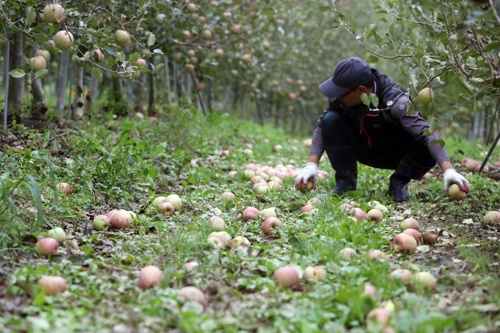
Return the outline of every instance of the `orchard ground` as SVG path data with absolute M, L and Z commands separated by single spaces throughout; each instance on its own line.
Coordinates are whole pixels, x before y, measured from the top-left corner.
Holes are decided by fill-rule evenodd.
M 257 194 L 244 174 L 245 166 L 251 162 L 273 167 L 279 164 L 301 167 L 307 159 L 308 149 L 302 142 L 304 138 L 293 138 L 276 129 L 238 120 L 228 115 L 211 114 L 205 119 L 198 110 L 172 107 L 156 119 L 105 120 L 81 125 L 70 123 L 42 133 L 22 130 L 2 136 L 0 160 L 2 194 L 0 224 L 0 326 L 4 332 L 381 332 L 381 327 L 365 324 L 365 317 L 373 308 L 384 307 L 392 312 L 389 324 L 397 332 L 496 332 L 500 330 L 499 225 L 481 223 L 487 211 L 499 209 L 500 197 L 495 168 L 491 166 L 491 177 L 468 172 L 459 162 L 465 157 L 480 159 L 487 148 L 457 137 L 444 137 L 453 165 L 470 180 L 472 192 L 462 201 L 453 201 L 445 195 L 440 169 L 435 168 L 423 180 L 410 182 L 411 201 L 396 205 L 386 192 L 391 171 L 373 169 L 359 164 L 358 189 L 341 197 L 331 194 L 335 174 L 325 159 L 319 168 L 328 172 L 330 177 L 320 181 L 318 190 L 303 193 L 294 189 L 294 178 L 287 178 L 279 191 Z M 414 254 L 395 253 L 391 246 L 391 239 L 400 232 L 399 225 L 407 216 L 419 220 L 421 230 L 444 230 L 436 245 L 421 245 Z M 216 250 L 206 240 L 212 229 L 208 219 L 214 215 L 222 218 L 231 237 L 245 236 L 252 247 Z M 97 232 L 92 225 L 92 218 L 112 209 L 126 209 L 138 214 L 130 228 Z M 337 207 L 353 200 L 367 212 L 370 201 L 377 200 L 390 210 L 381 222 L 353 221 Z M 263 210 L 274 206 L 283 226 L 275 235 L 265 236 L 261 230 L 262 219 L 244 222 L 238 216 L 248 205 Z M 438 280 L 437 291 L 422 290 L 388 278 L 389 272 L 402 267 L 413 272 L 430 271 Z M 35 240 L 54 227 L 63 227 L 67 239 L 58 249 L 58 255 L 46 259 L 35 251 Z M 178 194 L 184 205 L 171 216 L 159 215 L 151 204 L 157 196 Z M 142 291 L 137 283 L 140 270 L 149 265 L 158 266 L 165 276 L 158 286 Z M 66 280 L 66 291 L 56 296 L 45 296 L 36 281 L 44 275 L 60 276 Z M 274 283 L 274 271 L 283 266 L 295 267 L 301 277 L 299 285 L 287 289 Z M 195 286 L 204 291 L 206 306 L 186 300 L 178 294 L 183 286 Z M 301 276 L 307 266 L 322 266 L 327 276 L 320 281 L 306 281 Z M 373 248 L 389 253 L 388 261 L 366 261 L 365 256 Z M 354 248 L 358 255 L 350 261 L 342 260 L 338 252 L 346 247 Z M 61 182 L 72 185 L 72 193 L 67 196 L 58 190 L 56 184 Z M 376 297 L 363 295 L 366 283 L 376 287 Z M 220 194 L 229 190 L 236 195 L 236 201 L 223 201 Z M 316 209 L 308 214 L 300 210 L 312 199 Z M 199 265 L 188 271 L 182 265 L 195 260 Z M 235 179 L 228 179 L 227 172 L 238 171 Z M 499 152 L 495 151 L 492 161 L 497 161 Z

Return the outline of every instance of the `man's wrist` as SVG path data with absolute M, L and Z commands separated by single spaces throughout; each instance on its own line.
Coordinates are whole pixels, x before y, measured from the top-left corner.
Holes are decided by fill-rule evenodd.
M 312 162 L 316 164 L 316 165 L 320 165 L 319 164 L 320 157 L 315 155 L 310 155 L 308 161 L 308 162 Z

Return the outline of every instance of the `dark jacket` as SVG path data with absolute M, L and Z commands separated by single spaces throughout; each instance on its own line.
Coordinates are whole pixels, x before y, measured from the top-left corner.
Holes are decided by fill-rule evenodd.
M 338 99 L 331 99 L 328 106 L 318 120 L 310 153 L 321 157 L 323 150 L 321 135 L 321 121 L 328 112 L 341 112 L 347 120 L 359 129 L 359 133 L 366 145 L 370 148 L 376 150 L 388 150 L 398 146 L 402 141 L 407 142 L 415 140 L 428 147 L 431 154 L 438 163 L 449 159 L 445 149 L 437 145 L 429 145 L 432 141 L 440 139 L 436 133 L 425 137 L 424 132 L 430 126 L 421 116 L 416 107 L 410 116 L 407 111 L 409 97 L 405 94 L 406 89 L 390 80 L 387 76 L 372 68 L 375 81 L 375 93 L 380 101 L 376 109 L 372 104 L 371 109 L 364 104 L 354 107 L 348 107 Z

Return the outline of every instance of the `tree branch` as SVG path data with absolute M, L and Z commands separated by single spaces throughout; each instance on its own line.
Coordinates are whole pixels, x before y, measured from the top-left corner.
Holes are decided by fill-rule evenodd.
M 496 17 L 497 22 L 500 24 L 500 20 L 499 13 L 497 13 L 495 6 L 493 2 L 493 0 L 489 0 L 490 5 L 495 17 Z
M 470 75 L 468 71 L 466 71 L 460 63 L 457 56 L 452 40 L 450 39 L 449 43 L 453 56 L 455 63 L 463 74 L 468 77 Z M 444 17 L 448 34 L 448 37 L 452 35 L 448 19 L 445 13 L 445 6 L 442 0 L 439 0 L 440 3 L 442 8 L 442 13 Z

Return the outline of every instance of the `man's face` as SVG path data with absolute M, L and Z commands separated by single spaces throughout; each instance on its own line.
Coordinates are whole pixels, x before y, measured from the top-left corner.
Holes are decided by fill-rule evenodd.
M 364 91 L 362 91 L 364 87 L 359 86 L 361 87 L 354 88 L 349 90 L 349 91 L 338 97 L 342 103 L 344 103 L 346 106 L 351 107 L 356 106 L 362 103 L 361 96 Z

